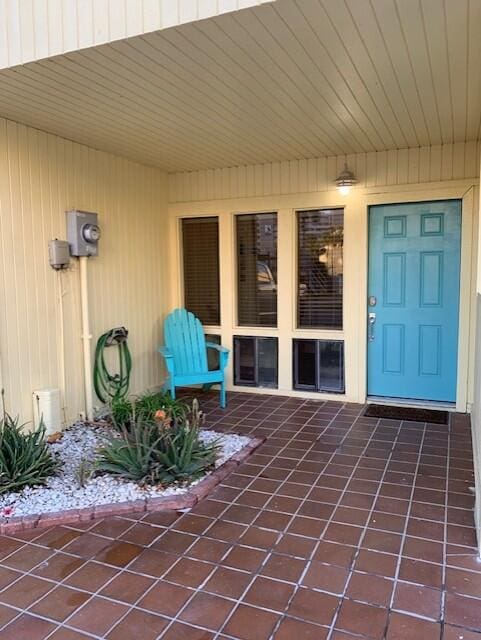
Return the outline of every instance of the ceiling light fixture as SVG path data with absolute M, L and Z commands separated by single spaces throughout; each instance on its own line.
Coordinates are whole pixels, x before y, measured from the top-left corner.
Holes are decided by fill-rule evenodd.
M 345 196 L 349 194 L 352 186 L 358 182 L 353 172 L 349 170 L 346 163 L 343 170 L 338 176 L 335 181 L 337 187 L 341 195 Z

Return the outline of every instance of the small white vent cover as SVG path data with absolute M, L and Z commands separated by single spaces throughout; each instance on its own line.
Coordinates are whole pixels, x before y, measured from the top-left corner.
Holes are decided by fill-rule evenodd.
M 42 418 L 46 429 L 47 436 L 60 431 L 61 425 L 60 390 L 55 388 L 37 390 L 33 392 L 33 407 L 34 423 L 36 428 L 38 427 Z

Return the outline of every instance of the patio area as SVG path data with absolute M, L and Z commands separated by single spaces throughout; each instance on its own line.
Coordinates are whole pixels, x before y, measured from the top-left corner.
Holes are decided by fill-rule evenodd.
M 366 418 L 360 405 L 238 393 L 230 395 L 227 411 L 218 410 L 217 393 L 203 400 L 209 427 L 266 436 L 266 442 L 208 498 L 188 513 L 155 513 L 93 521 L 80 525 L 25 533 L 0 540 L 0 636 L 2 640 L 19 639 L 79 640 L 83 638 L 193 640 L 227 639 L 274 640 L 348 640 L 356 637 L 393 640 L 474 640 L 481 637 L 481 567 L 476 557 L 473 515 L 471 438 L 468 416 L 452 414 L 449 427 Z

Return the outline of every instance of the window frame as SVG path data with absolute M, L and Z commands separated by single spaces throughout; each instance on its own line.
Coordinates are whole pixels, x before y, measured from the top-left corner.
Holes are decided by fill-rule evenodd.
M 343 340 L 345 329 L 346 290 L 345 249 L 346 209 L 344 205 L 327 206 L 329 205 L 315 206 L 305 207 L 296 207 L 292 209 L 292 234 L 293 250 L 292 287 L 291 293 L 293 305 L 292 314 L 292 329 L 293 339 L 298 334 L 307 338 L 317 339 L 326 334 L 326 339 L 330 339 L 335 340 L 339 339 Z M 343 242 L 342 246 L 343 268 L 342 307 L 342 312 L 341 317 L 342 323 L 340 327 L 327 327 L 299 326 L 299 290 L 300 268 L 299 225 L 299 214 L 320 211 L 341 211 L 343 214 Z

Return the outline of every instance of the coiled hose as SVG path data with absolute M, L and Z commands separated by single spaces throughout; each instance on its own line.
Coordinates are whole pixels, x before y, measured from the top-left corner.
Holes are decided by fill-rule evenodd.
M 127 395 L 129 389 L 132 360 L 127 341 L 128 331 L 123 327 L 117 327 L 105 333 L 98 339 L 95 352 L 93 379 L 95 392 L 101 402 L 105 404 L 109 403 L 113 400 L 121 399 Z M 109 372 L 105 359 L 105 350 L 112 346 L 117 346 L 119 367 L 119 372 L 114 374 Z

